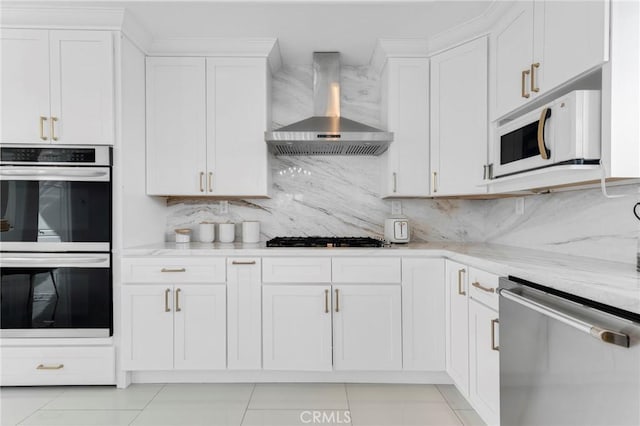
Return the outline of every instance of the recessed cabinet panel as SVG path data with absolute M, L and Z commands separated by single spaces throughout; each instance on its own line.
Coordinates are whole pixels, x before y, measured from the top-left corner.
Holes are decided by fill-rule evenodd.
M 0 95 L 1 115 L 0 142 L 16 144 L 21 143 L 29 143 L 36 144 L 49 142 L 49 55 L 48 30 L 38 30 L 1 29 L 0 31 L 1 97 Z
M 51 79 L 51 111 L 50 136 L 53 141 L 63 144 L 113 144 L 115 131 L 114 116 L 114 70 L 112 33 L 103 31 L 70 31 L 50 31 Z
M 205 58 L 171 58 L 147 57 L 147 64 L 147 195 L 206 195 L 207 185 L 206 170 L 207 166 L 206 121 L 206 101 Z
M 401 279 L 401 258 L 379 258 L 375 257 L 363 258 L 336 257 L 332 259 L 332 282 L 337 283 L 400 283 Z

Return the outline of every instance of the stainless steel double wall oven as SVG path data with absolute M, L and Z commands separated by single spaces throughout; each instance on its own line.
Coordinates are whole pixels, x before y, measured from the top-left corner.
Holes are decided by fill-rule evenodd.
M 112 335 L 112 279 L 111 256 L 112 226 L 112 148 L 103 146 L 0 146 L 0 259 L 1 337 L 106 337 Z

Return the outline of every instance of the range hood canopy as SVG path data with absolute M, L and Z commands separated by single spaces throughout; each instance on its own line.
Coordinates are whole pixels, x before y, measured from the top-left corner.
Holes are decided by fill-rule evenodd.
M 271 152 L 277 155 L 379 155 L 385 152 L 393 139 L 393 133 L 384 131 L 340 116 L 340 64 L 338 52 L 314 52 L 313 70 L 314 74 L 314 116 L 270 132 L 265 132 L 265 139 Z

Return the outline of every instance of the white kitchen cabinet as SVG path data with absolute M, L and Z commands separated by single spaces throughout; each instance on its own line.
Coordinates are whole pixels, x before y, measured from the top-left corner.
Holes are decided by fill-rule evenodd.
M 380 370 L 389 371 L 402 369 L 401 292 L 399 285 L 333 285 L 333 363 L 335 370 Z
M 204 58 L 190 58 L 148 57 L 146 61 L 147 133 L 147 195 L 204 195 L 206 190 L 207 151 L 206 136 L 206 78 Z
M 446 307 L 447 311 L 446 318 L 446 369 L 462 394 L 468 397 L 469 393 L 469 327 L 468 316 L 468 268 L 462 264 L 448 260 L 446 260 Z
M 332 371 L 332 348 L 331 289 L 330 285 L 300 285 L 264 285 L 263 293 L 263 368 L 271 370 Z
M 44 143 L 98 145 L 113 144 L 115 136 L 114 108 L 114 51 L 112 33 L 107 31 L 51 30 L 35 30 L 1 29 L 2 51 L 2 129 L 0 137 L 0 143 Z
M 609 56 L 609 0 L 579 1 L 536 0 L 534 1 L 518 2 L 506 16 L 502 18 L 492 36 L 494 51 L 493 71 L 495 92 L 495 103 L 492 117 L 498 118 L 543 94 L 584 73 L 597 67 L 607 61 Z
M 49 54 L 48 31 L 38 30 L 0 29 L 1 85 L 1 114 L 0 143 L 47 143 L 41 137 L 49 134 L 48 122 L 50 115 L 49 86 Z
M 497 312 L 472 299 L 469 302 L 469 330 L 470 370 L 469 397 L 475 408 L 488 425 L 499 425 L 500 411 L 499 341 L 498 334 L 499 325 Z
M 382 80 L 382 126 L 394 133 L 394 139 L 386 153 L 381 156 L 382 166 L 382 197 L 425 197 L 430 195 L 429 164 L 429 60 L 425 58 L 389 58 L 383 71 Z
M 445 287 L 445 263 L 443 259 L 412 258 L 403 258 L 402 263 L 402 295 L 403 369 L 415 371 L 445 371 Z
M 135 285 L 127 284 L 122 286 L 122 317 L 124 326 L 122 340 L 122 365 L 125 370 L 218 369 L 226 367 L 226 302 L 224 285 L 203 285 L 187 284 L 165 285 L 149 284 Z
M 264 140 L 264 132 L 270 128 L 270 100 L 268 94 L 270 88 L 269 69 L 265 58 L 206 58 L 207 74 L 207 190 L 209 194 L 236 196 L 269 196 L 271 171 L 269 168 L 267 146 Z
M 149 57 L 147 61 L 147 194 L 152 195 L 232 196 L 261 197 L 269 195 L 271 173 L 268 162 L 267 146 L 264 142 L 264 131 L 269 128 L 270 77 L 266 58 L 231 58 Z
M 261 368 L 262 353 L 262 330 L 261 275 L 261 258 L 245 258 L 227 258 L 227 345 L 228 349 L 227 358 L 227 368 L 231 369 L 254 370 Z
M 487 68 L 488 58 L 487 37 L 482 37 L 431 57 L 431 120 L 430 155 L 432 182 L 431 193 L 435 196 L 441 195 L 445 196 L 481 194 L 486 192 L 486 186 L 479 186 L 483 179 L 483 166 L 487 164 L 488 132 L 488 114 L 487 110 L 488 82 Z

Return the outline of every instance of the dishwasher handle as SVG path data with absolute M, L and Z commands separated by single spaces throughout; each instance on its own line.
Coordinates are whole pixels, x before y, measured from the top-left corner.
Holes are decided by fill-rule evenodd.
M 550 318 L 554 319 L 590 335 L 595 338 L 604 342 L 628 348 L 630 345 L 630 339 L 628 335 L 623 333 L 603 328 L 586 322 L 550 307 L 517 294 L 507 289 L 502 288 L 498 290 L 498 294 L 506 299 L 512 301 L 537 312 Z

